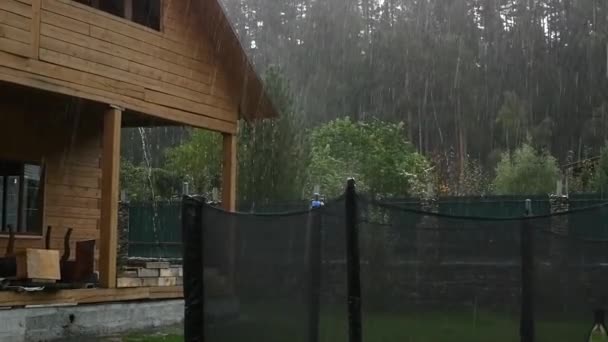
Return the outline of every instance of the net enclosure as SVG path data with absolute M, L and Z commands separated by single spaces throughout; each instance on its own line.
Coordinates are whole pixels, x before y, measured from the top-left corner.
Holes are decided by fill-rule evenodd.
M 220 342 L 245 341 L 347 341 L 351 342 L 418 341 L 562 342 L 587 341 L 597 313 L 608 307 L 608 240 L 608 206 L 602 204 L 554 214 L 536 215 L 522 212 L 519 218 L 470 217 L 439 214 L 434 201 L 423 202 L 417 210 L 356 194 L 353 187 L 345 195 L 318 209 L 297 212 L 254 214 L 230 213 L 208 205 L 201 199 L 185 198 L 183 203 L 184 287 L 186 298 L 186 340 Z

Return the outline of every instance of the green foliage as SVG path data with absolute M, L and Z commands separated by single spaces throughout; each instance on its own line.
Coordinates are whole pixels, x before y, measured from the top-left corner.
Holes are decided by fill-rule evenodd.
M 347 118 L 334 120 L 313 130 L 311 138 L 312 151 L 309 169 L 307 189 L 311 192 L 314 185 L 319 185 L 326 196 L 334 197 L 342 193 L 346 179 L 353 176 L 356 180 L 360 191 L 387 196 L 394 195 L 401 196 L 409 194 L 421 194 L 425 189 L 429 176 L 429 163 L 424 157 L 416 152 L 414 148 L 405 138 L 405 132 L 404 125 L 388 123 L 375 120 L 368 122 L 355 122 Z
M 302 194 L 306 163 L 308 156 L 308 150 L 306 138 L 306 131 L 302 130 L 301 116 L 297 111 L 288 82 L 283 78 L 281 70 L 277 68 L 269 68 L 265 74 L 265 84 L 268 94 L 281 116 L 277 118 L 250 121 L 241 121 L 239 127 L 239 149 L 238 153 L 239 167 L 239 177 L 238 192 L 240 200 L 252 203 L 266 202 L 272 200 L 284 200 L 301 198 Z
M 123 159 L 120 166 L 120 182 L 121 190 L 126 192 L 130 200 L 147 200 L 151 199 L 151 193 L 149 183 L 145 169 L 134 165 L 129 160 Z
M 599 187 L 598 181 L 599 181 L 600 170 L 596 166 L 596 162 L 592 159 L 590 154 L 591 152 L 589 148 L 586 148 L 580 161 L 576 159 L 573 151 L 569 151 L 568 156 L 565 163 L 571 165 L 577 165 L 574 167 L 570 167 L 565 170 L 568 184 L 568 189 L 569 193 L 589 193 L 599 191 L 598 187 Z
M 170 199 L 180 194 L 181 188 L 181 184 L 179 176 L 175 173 L 164 169 L 156 168 L 147 169 L 147 167 L 137 166 L 124 158 L 121 162 L 120 176 L 121 190 L 125 191 L 129 200 L 136 201 L 149 201 L 153 199 Z
M 479 161 L 471 158 L 467 158 L 464 165 L 464 169 L 461 176 L 460 187 L 458 195 L 467 196 L 484 196 L 490 194 L 492 191 L 492 180 L 489 174 L 485 170 Z
M 207 194 L 214 187 L 220 187 L 222 158 L 221 149 L 221 135 L 210 131 L 202 130 L 194 130 L 186 143 L 168 150 L 166 154 L 168 167 L 169 169 L 178 174 L 183 181 L 188 181 L 191 185 L 191 192 L 201 194 Z
M 608 194 L 608 145 L 603 148 L 601 152 L 599 161 L 595 171 L 595 174 L 593 180 L 593 184 L 595 189 L 603 195 Z
M 502 155 L 502 159 L 498 164 L 496 170 L 496 177 L 494 181 L 495 192 L 502 195 L 513 194 L 548 194 L 554 191 L 560 173 L 556 159 L 545 152 L 538 152 L 533 147 L 528 144 L 524 144 L 511 153 L 507 152 Z
M 504 94 L 504 101 L 498 112 L 496 122 L 502 127 L 505 137 L 506 146 L 509 148 L 514 145 L 517 145 L 525 135 L 527 122 L 526 122 L 528 115 L 524 103 L 519 98 L 515 92 L 511 91 L 506 91 Z
M 303 178 L 307 155 L 305 135 L 301 129 L 291 92 L 279 69 L 271 68 L 266 72 L 265 85 L 269 94 L 281 116 L 277 118 L 249 121 L 240 120 L 238 130 L 238 186 L 237 193 L 240 200 L 250 202 L 262 202 L 272 200 L 294 199 L 302 196 Z M 221 188 L 222 154 L 221 135 L 210 131 L 195 130 L 187 142 L 167 151 L 167 158 L 170 169 L 180 175 L 182 179 L 192 183 L 192 191 L 201 194 L 208 194 L 214 187 Z

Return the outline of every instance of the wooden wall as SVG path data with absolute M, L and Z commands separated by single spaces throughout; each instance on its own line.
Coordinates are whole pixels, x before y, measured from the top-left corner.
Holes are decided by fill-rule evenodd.
M 9 104 L 0 97 L 0 114 L 0 159 L 42 161 L 46 168 L 44 224 L 53 226 L 51 245 L 53 249 L 63 250 L 63 238 L 68 228 L 73 228 L 72 241 L 72 252 L 76 240 L 99 239 L 100 204 L 101 192 L 100 188 L 101 178 L 100 160 L 101 154 L 101 132 L 99 128 L 103 117 L 96 109 L 84 106 L 78 102 L 57 102 L 52 105 L 27 105 Z M 31 248 L 44 248 L 44 237 L 35 238 L 17 238 L 16 249 Z M 0 239 L 0 255 L 4 254 L 8 239 L 4 234 Z
M 216 56 L 201 22 L 204 18 L 197 0 L 163 0 L 162 33 L 69 0 L 1 0 L 0 5 L 0 80 L 121 106 L 128 109 L 195 126 L 227 133 L 235 133 L 238 114 L 240 87 L 230 76 L 229 70 Z

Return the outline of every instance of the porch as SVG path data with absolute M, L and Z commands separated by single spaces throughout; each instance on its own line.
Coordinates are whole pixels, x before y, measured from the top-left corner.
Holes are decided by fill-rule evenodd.
M 63 256 L 68 246 L 71 251 L 70 260 L 74 260 L 74 251 L 80 241 L 95 241 L 94 270 L 98 281 L 93 281 L 93 288 L 56 289 L 51 283 L 45 290 L 32 292 L 22 291 L 0 291 L 0 307 L 24 307 L 46 305 L 70 305 L 130 301 L 174 299 L 183 297 L 182 286 L 117 288 L 117 259 L 120 144 L 120 131 L 122 127 L 176 125 L 175 123 L 105 104 L 0 82 L 0 167 L 0 180 L 2 184 L 8 184 L 5 180 L 15 181 L 13 190 L 1 185 L 0 216 L 0 257 L 4 257 L 9 248 L 9 228 L 16 232 L 12 254 L 29 248 L 44 249 L 48 240 L 49 249 L 56 250 Z M 226 209 L 234 209 L 236 162 L 236 140 L 233 134 L 224 134 L 223 202 Z M 68 245 L 65 239 L 69 229 L 73 230 Z M 27 169 L 38 170 L 37 175 L 25 174 Z M 46 227 L 52 227 L 50 236 L 45 238 Z M 10 169 L 22 170 L 18 173 L 5 171 Z

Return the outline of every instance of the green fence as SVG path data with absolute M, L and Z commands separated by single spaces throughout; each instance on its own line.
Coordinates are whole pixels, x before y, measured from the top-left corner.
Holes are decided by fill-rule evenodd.
M 129 257 L 152 258 L 181 258 L 182 254 L 181 229 L 181 202 L 158 202 L 154 204 L 147 202 L 129 204 L 129 244 L 128 251 Z M 307 209 L 308 201 L 287 201 L 279 203 L 266 203 L 257 205 L 249 203 L 239 203 L 239 211 L 248 212 L 253 211 L 261 213 L 294 211 Z
M 159 202 L 154 205 L 150 203 L 130 203 L 129 208 L 129 257 L 166 258 L 181 258 L 181 202 Z M 550 214 L 551 206 L 548 196 L 490 196 L 488 197 L 442 197 L 437 200 L 437 209 L 439 213 L 460 216 L 475 216 L 501 218 L 520 217 L 524 215 L 526 199 L 532 199 L 532 211 L 534 215 Z M 568 225 L 571 234 L 579 237 L 596 239 L 601 238 L 608 239 L 608 217 L 592 217 L 593 222 L 587 222 L 589 218 L 572 220 Z M 239 211 L 246 212 L 271 213 L 303 210 L 307 208 L 309 201 L 285 201 L 278 203 L 267 203 L 255 205 L 248 203 L 238 203 Z M 597 194 L 575 194 L 569 196 L 569 208 L 573 210 L 591 206 L 606 202 L 606 199 Z M 422 209 L 420 198 L 395 198 L 384 202 L 394 204 L 413 209 Z
M 600 211 L 595 217 L 583 216 L 575 216 L 573 219 L 569 220 L 569 229 L 571 234 L 580 238 L 587 239 L 608 239 L 608 218 L 606 216 L 604 211 Z M 602 197 L 597 194 L 576 194 L 569 197 L 569 209 L 574 210 L 605 203 L 608 199 Z
M 527 199 L 532 199 L 532 211 L 534 215 L 542 215 L 550 213 L 550 202 L 548 196 L 491 196 L 487 197 L 465 196 L 458 197 L 454 196 L 446 196 L 438 199 L 436 203 L 436 208 L 439 213 L 448 215 L 461 216 L 504 218 L 520 217 L 524 215 L 525 211 L 525 203 Z M 382 201 L 402 207 L 419 210 L 421 209 L 421 200 L 418 198 L 394 198 Z
M 129 203 L 129 257 L 135 257 L 158 258 L 181 258 L 181 202 L 157 202 L 156 204 L 148 203 Z

